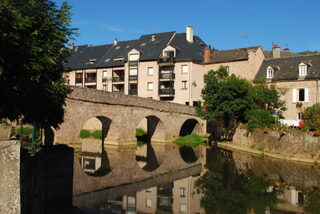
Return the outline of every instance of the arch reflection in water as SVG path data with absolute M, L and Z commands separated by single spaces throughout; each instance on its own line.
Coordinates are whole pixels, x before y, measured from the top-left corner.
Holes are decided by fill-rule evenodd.
M 141 168 L 147 171 L 152 171 L 158 168 L 162 162 L 163 150 L 165 149 L 159 144 L 152 143 L 152 140 L 162 135 L 163 135 L 162 122 L 158 117 L 154 116 L 147 116 L 138 124 L 136 133 L 137 141 L 136 160 L 140 168 Z
M 179 152 L 181 156 L 182 159 L 187 163 L 193 163 L 197 161 L 199 156 L 199 150 L 196 148 L 191 147 L 187 146 L 181 146 L 183 147 L 179 147 Z
M 101 176 L 105 175 L 111 171 L 111 169 L 107 153 L 104 146 L 104 141 L 108 134 L 109 128 L 110 130 L 111 121 L 108 117 L 98 116 L 88 120 L 84 125 L 82 129 L 80 134 L 81 142 L 81 146 L 80 161 L 82 169 L 88 174 L 94 176 Z

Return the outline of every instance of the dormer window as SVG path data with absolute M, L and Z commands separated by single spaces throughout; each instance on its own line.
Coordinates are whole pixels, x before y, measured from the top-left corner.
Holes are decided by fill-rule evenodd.
M 274 70 L 270 65 L 267 69 L 267 73 L 266 78 L 268 79 L 272 79 L 274 76 Z
M 114 61 L 117 62 L 123 62 L 124 60 L 124 58 L 122 57 L 118 57 L 120 58 L 114 58 Z
M 307 74 L 307 65 L 303 63 L 302 62 L 299 66 L 299 77 L 305 77 Z
M 171 51 L 165 51 L 164 53 L 164 57 L 173 58 L 174 56 L 174 51 L 170 50 Z
M 90 65 L 95 63 L 96 59 L 89 59 L 89 61 L 85 63 L 85 64 L 89 65 L 90 63 Z

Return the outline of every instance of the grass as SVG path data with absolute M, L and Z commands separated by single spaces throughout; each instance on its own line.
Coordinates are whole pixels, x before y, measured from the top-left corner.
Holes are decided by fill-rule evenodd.
M 100 130 L 96 130 L 92 132 L 91 135 L 93 138 L 98 139 L 102 139 L 102 131 Z
M 200 136 L 196 134 L 192 134 L 188 135 L 180 137 L 174 141 L 172 142 L 180 146 L 188 146 L 195 147 L 199 145 L 204 143 L 206 141 L 207 137 L 208 136 Z
M 80 131 L 80 138 L 89 138 L 91 134 L 89 130 L 83 129 Z
M 264 147 L 258 147 L 257 150 L 263 152 L 265 151 Z
M 140 128 L 136 129 L 136 137 L 141 137 L 147 135 L 147 132 L 144 130 Z

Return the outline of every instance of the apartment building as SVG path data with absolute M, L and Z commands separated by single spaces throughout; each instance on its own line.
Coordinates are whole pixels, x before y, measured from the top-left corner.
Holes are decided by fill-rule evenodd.
M 271 84 L 275 84 L 279 88 L 282 93 L 282 99 L 285 100 L 287 109 L 283 114 L 284 118 L 292 121 L 293 122 L 302 119 L 302 113 L 306 107 L 311 106 L 316 103 L 319 103 L 319 87 L 320 65 L 320 54 L 317 55 L 297 56 L 282 58 L 266 59 L 262 64 L 255 78 L 256 80 L 261 79 L 266 79 Z
M 91 88 L 113 92 L 117 92 L 131 95 L 135 95 L 152 99 L 170 101 L 183 104 L 192 105 L 201 98 L 201 84 L 203 76 L 203 55 L 206 44 L 198 37 L 194 35 L 192 26 L 187 26 L 186 33 L 167 32 L 143 35 L 137 40 L 124 41 L 120 42 L 116 40 L 111 44 L 96 46 L 83 45 L 72 48 L 72 54 L 69 58 L 67 65 L 69 71 L 69 85 Z

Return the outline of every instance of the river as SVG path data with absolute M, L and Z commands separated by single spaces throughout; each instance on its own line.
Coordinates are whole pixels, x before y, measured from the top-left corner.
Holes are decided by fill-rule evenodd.
M 151 178 L 111 187 L 100 191 L 95 191 L 83 196 L 79 195 L 73 198 L 73 204 L 79 213 L 92 214 L 119 213 L 191 213 L 244 214 L 313 214 L 320 213 L 320 167 L 315 164 L 307 164 L 290 162 L 267 158 L 263 156 L 253 156 L 245 153 L 221 149 L 216 147 L 212 148 L 197 148 L 203 151 L 203 160 L 182 169 L 156 175 Z M 162 164 L 148 164 L 148 160 L 154 162 L 155 158 L 145 157 L 136 151 L 136 159 L 140 167 L 152 171 Z M 121 179 L 114 176 L 114 180 Z M 93 165 L 89 160 L 88 165 Z

